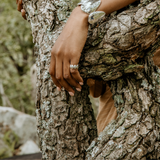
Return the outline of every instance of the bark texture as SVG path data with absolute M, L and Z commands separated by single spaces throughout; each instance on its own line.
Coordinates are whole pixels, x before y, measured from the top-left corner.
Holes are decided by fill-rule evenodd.
M 37 125 L 43 159 L 69 160 L 74 159 L 78 160 L 85 159 L 91 160 L 118 159 L 160 159 L 160 102 L 159 69 L 153 63 L 152 56 L 154 52 L 160 45 L 160 0 L 154 0 L 151 1 L 143 0 L 137 5 L 128 7 L 105 17 L 95 24 L 89 27 L 88 38 L 83 52 L 81 57 L 80 66 L 80 71 L 84 79 L 89 77 L 96 78 L 100 78 L 109 83 L 112 90 L 113 96 L 118 113 L 118 118 L 110 123 L 101 134 L 98 138 L 94 139 L 97 135 L 96 124 L 88 97 L 88 88 L 85 84 L 81 93 L 76 92 L 75 97 L 70 97 L 66 91 L 58 92 L 50 77 L 48 70 L 50 61 L 50 53 L 51 49 L 62 30 L 71 11 L 72 5 L 69 0 L 24 0 L 24 7 L 27 12 L 27 18 L 31 25 L 33 40 L 35 44 L 35 52 L 37 59 L 36 61 L 38 69 L 37 74 L 37 99 L 36 103 L 37 109 Z

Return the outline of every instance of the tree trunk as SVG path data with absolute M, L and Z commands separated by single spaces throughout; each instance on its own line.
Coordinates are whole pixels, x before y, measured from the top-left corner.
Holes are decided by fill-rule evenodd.
M 110 159 L 108 160 L 123 159 L 160 159 L 160 123 L 159 119 L 160 113 L 159 69 L 153 64 L 152 56 L 154 52 L 160 44 L 160 31 L 159 27 L 160 21 L 160 4 L 159 0 L 146 1 L 142 0 L 139 5 L 132 5 L 105 17 L 95 24 L 89 27 L 88 37 L 80 62 L 80 70 L 81 74 L 85 80 L 89 77 L 94 78 L 100 78 L 108 82 L 112 90 L 113 96 L 118 113 L 117 119 L 111 122 L 100 135 L 99 137 L 95 139 L 97 135 L 96 127 L 96 123 L 88 96 L 88 87 L 84 85 L 81 93 L 77 92 L 74 97 L 70 97 L 66 91 L 58 92 L 50 77 L 48 72 L 50 60 L 50 53 L 51 49 L 62 30 L 71 11 L 72 5 L 70 1 L 64 0 L 31 0 L 24 0 L 24 7 L 27 12 L 27 18 L 31 25 L 33 40 L 35 44 L 36 61 L 38 69 L 37 74 L 37 100 L 36 104 L 37 108 L 37 124 L 43 158 L 41 159 L 54 159 L 58 160 L 73 159 L 81 160 L 82 159 L 95 160 Z

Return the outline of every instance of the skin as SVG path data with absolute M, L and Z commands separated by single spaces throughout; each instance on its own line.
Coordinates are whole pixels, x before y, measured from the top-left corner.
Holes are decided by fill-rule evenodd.
M 88 28 L 88 24 L 87 20 L 88 18 L 88 14 L 84 13 L 80 8 L 81 7 L 76 7 L 71 14 L 71 15 L 66 24 L 61 34 L 58 38 L 55 44 L 52 49 L 51 54 L 51 60 L 50 69 L 49 71 L 54 83 L 55 83 L 58 88 L 59 92 L 62 86 L 63 87 L 68 91 L 71 96 L 74 96 L 74 92 L 75 92 L 71 86 L 75 87 L 78 91 L 81 91 L 81 85 L 79 84 L 83 84 L 83 80 L 79 73 L 80 72 L 76 69 L 71 69 L 69 68 L 70 64 L 77 65 L 79 62 L 80 57 L 87 38 Z
M 57 90 L 60 91 L 63 86 L 67 91 L 68 91 L 71 96 L 74 96 L 75 90 L 71 87 L 75 87 L 77 91 L 81 91 L 81 85 L 83 85 L 83 80 L 78 70 L 76 69 L 71 69 L 69 68 L 70 64 L 74 65 L 78 65 L 80 57 L 87 38 L 88 28 L 89 24 L 88 23 L 88 14 L 83 12 L 80 7 L 81 6 L 77 6 L 72 12 L 62 32 L 58 38 L 52 49 L 51 54 L 51 60 L 50 65 L 49 72 L 55 85 L 57 86 Z M 126 6 L 132 3 L 137 0 L 101 0 L 102 2 L 97 11 L 103 11 L 107 14 L 109 14 Z M 26 19 L 25 12 L 23 8 L 22 0 L 17 0 L 17 10 L 21 12 L 23 18 Z
M 23 18 L 26 20 L 25 10 L 23 8 L 22 0 L 16 0 L 17 8 L 18 11 L 21 12 Z

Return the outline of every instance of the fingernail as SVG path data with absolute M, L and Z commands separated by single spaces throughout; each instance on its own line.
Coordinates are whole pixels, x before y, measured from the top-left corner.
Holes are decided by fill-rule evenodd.
M 69 92 L 70 96 L 74 96 L 74 93 L 73 92 Z
M 58 87 L 57 88 L 57 89 L 60 93 L 61 89 Z
M 83 82 L 79 82 L 80 85 L 83 85 Z
M 80 88 L 76 88 L 77 91 L 81 92 L 81 89 Z

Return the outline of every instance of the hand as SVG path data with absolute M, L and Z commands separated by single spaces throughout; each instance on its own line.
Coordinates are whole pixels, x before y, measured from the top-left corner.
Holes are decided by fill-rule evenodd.
M 56 85 L 58 90 L 60 91 L 63 86 L 67 91 L 68 91 L 71 96 L 74 96 L 74 91 L 72 87 L 75 87 L 77 91 L 81 91 L 81 85 L 83 85 L 83 80 L 78 70 L 76 69 L 70 69 L 70 64 L 74 65 L 78 65 L 80 57 L 87 38 L 88 28 L 88 14 L 84 13 L 81 9 L 80 7 L 76 7 L 71 14 L 71 15 L 66 24 L 63 30 L 52 49 L 51 54 L 51 60 L 49 72 L 55 85 Z
M 16 0 L 17 8 L 17 10 L 21 12 L 23 18 L 26 20 L 25 11 L 23 8 L 22 0 Z

